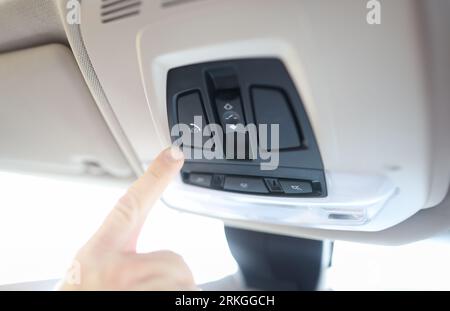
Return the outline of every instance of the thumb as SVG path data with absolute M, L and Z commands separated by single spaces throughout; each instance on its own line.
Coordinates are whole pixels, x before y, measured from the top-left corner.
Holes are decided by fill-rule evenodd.
M 183 165 L 183 154 L 177 147 L 174 147 L 163 150 L 151 164 L 145 173 L 136 181 L 131 186 L 123 197 L 119 200 L 114 208 L 107 217 L 102 225 L 90 241 L 90 245 L 94 244 L 96 249 L 100 248 L 108 250 L 135 251 L 137 239 L 143 224 L 151 208 L 158 199 L 164 190 Z

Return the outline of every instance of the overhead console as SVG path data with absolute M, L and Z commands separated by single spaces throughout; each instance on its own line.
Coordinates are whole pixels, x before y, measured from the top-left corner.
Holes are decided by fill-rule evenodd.
M 310 124 L 299 95 L 282 62 L 276 59 L 260 58 L 203 63 L 175 68 L 169 71 L 167 81 L 167 105 L 168 118 L 174 142 L 180 141 L 188 158 L 182 170 L 182 178 L 185 183 L 206 188 L 252 194 L 288 197 L 325 197 L 327 193 L 323 166 L 318 147 Z M 174 130 L 176 125 L 186 125 L 190 134 L 187 142 L 179 140 L 186 132 Z M 243 139 L 239 140 L 240 133 Z
M 180 183 L 171 187 L 164 198 L 165 202 L 175 208 L 197 210 L 207 214 L 235 219 L 253 220 L 281 224 L 330 227 L 363 225 L 378 212 L 395 192 L 394 184 L 381 176 L 344 174 L 337 172 L 330 172 L 326 175 L 316 139 L 300 95 L 282 61 L 276 58 L 246 58 L 193 64 L 171 68 L 167 73 L 166 95 L 168 125 L 173 143 L 183 148 L 186 160 L 181 172 Z
M 282 1 L 236 0 L 177 1 L 168 6 L 159 1 L 141 1 L 134 14 L 123 14 L 128 7 L 115 1 L 114 18 L 104 19 L 103 0 L 82 1 L 82 24 L 66 26 L 69 40 L 101 112 L 135 172 L 139 175 L 161 149 L 183 137 L 182 148 L 190 153 L 182 172 L 162 196 L 166 204 L 179 210 L 219 218 L 232 225 L 293 235 L 325 238 L 374 239 L 382 234 L 358 234 L 350 231 L 380 231 L 394 227 L 424 209 L 437 206 L 448 192 L 450 149 L 446 139 L 450 130 L 448 97 L 449 66 L 446 4 L 433 2 L 393 1 L 383 3 L 383 19 L 381 25 L 369 25 L 366 20 L 366 6 L 360 2 Z M 175 124 L 185 124 L 181 132 L 172 131 Z M 253 125 L 257 128 L 254 132 L 244 131 Z M 257 145 L 250 143 L 256 132 Z M 67 13 L 65 6 L 61 6 L 62 17 Z M 272 137 L 278 131 L 279 139 L 273 142 Z M 113 51 L 115 57 L 104 57 Z

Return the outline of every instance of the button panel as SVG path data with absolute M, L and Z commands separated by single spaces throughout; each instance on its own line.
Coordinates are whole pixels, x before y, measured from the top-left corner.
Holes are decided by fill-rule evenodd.
M 199 132 L 208 124 L 215 124 L 214 129 L 219 129 L 209 136 L 195 135 L 198 141 L 183 141 L 181 147 L 189 153 L 181 171 L 184 183 L 219 190 L 253 194 L 262 196 L 307 197 L 327 197 L 327 189 L 324 168 L 314 133 L 303 104 L 302 99 L 286 68 L 281 60 L 273 58 L 244 58 L 201 63 L 171 68 L 167 75 L 167 109 L 169 126 L 171 130 L 179 123 L 187 124 L 190 128 L 183 127 L 183 138 L 189 138 L 189 133 Z M 228 180 L 225 190 L 225 182 L 228 177 L 237 178 L 258 178 L 259 192 L 231 187 Z M 263 170 L 261 165 L 276 163 L 266 157 L 266 152 L 279 151 L 276 166 L 270 171 Z M 204 157 L 197 151 L 205 151 L 206 147 L 222 153 L 222 157 Z M 194 179 L 189 180 L 189 174 L 209 174 L 212 180 Z M 172 142 L 180 143 L 181 134 L 171 133 Z M 246 132 L 256 128 L 256 132 Z M 196 119 L 205 121 L 200 124 Z M 277 140 L 277 128 L 280 135 Z
M 269 178 L 250 176 L 244 176 L 198 173 L 192 173 L 188 174 L 183 174 L 183 178 L 184 182 L 192 185 L 220 190 L 252 194 L 279 196 L 312 197 L 320 197 L 322 193 L 320 182 L 303 180 L 275 178 Z

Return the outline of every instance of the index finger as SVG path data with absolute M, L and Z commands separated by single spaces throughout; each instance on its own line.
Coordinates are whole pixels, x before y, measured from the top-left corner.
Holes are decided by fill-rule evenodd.
M 163 150 L 151 164 L 144 174 L 130 186 L 126 193 L 117 203 L 93 238 L 94 242 L 99 243 L 102 248 L 112 249 L 135 250 L 136 243 L 139 233 L 148 213 L 153 205 L 157 201 L 164 190 L 181 168 L 183 164 L 183 154 L 177 147 L 174 147 Z

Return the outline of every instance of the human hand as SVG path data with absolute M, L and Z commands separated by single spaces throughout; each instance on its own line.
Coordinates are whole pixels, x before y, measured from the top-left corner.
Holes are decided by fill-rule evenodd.
M 161 251 L 144 254 L 136 254 L 136 244 L 140 231 L 149 212 L 173 177 L 179 172 L 183 164 L 183 153 L 175 148 L 170 148 L 163 151 L 153 162 L 143 176 L 133 183 L 126 193 L 117 203 L 93 237 L 86 243 L 76 255 L 75 262 L 79 269 L 79 278 L 77 282 L 70 282 L 67 277 L 58 289 L 64 290 L 195 290 L 196 286 L 191 272 L 181 257 L 171 251 Z

